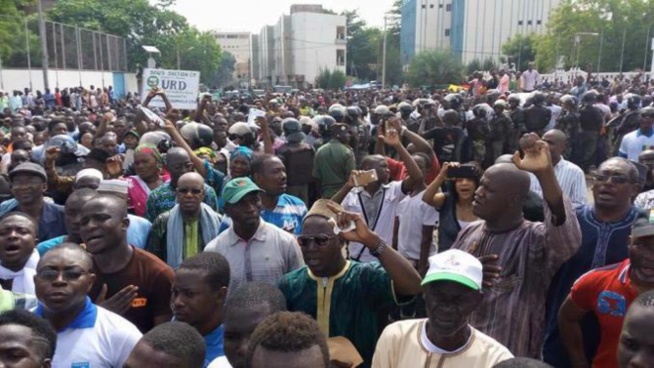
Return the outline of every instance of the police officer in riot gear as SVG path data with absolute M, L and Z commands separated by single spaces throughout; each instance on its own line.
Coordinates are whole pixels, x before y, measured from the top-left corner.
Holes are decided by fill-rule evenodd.
M 594 106 L 597 101 L 598 93 L 592 90 L 585 93 L 582 97 L 582 105 L 579 111 L 579 115 L 581 132 L 580 139 L 581 153 L 579 165 L 586 173 L 595 163 L 595 155 L 598 145 L 600 131 L 603 125 L 604 117 L 602 111 L 598 108 Z
M 535 92 L 531 98 L 531 105 L 525 111 L 525 128 L 527 133 L 533 132 L 542 137 L 545 128 L 551 120 L 551 110 L 544 106 L 546 101 L 546 98 L 544 94 L 540 92 Z
M 560 98 L 562 112 L 554 128 L 564 132 L 568 139 L 568 146 L 563 155 L 568 160 L 578 165 L 579 164 L 580 148 L 579 144 L 581 131 L 580 124 L 580 119 L 578 109 L 578 101 L 577 97 L 570 95 L 565 95 Z

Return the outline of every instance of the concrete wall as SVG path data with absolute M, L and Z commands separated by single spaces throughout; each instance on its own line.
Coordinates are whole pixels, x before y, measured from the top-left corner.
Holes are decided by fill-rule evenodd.
M 114 73 L 110 72 L 94 71 L 60 70 L 49 69 L 48 77 L 51 90 L 57 87 L 62 88 L 82 86 L 88 88 L 92 85 L 96 87 L 106 87 L 114 85 Z M 32 69 L 31 72 L 27 69 L 2 69 L 0 72 L 0 88 L 6 91 L 19 90 L 30 87 L 30 79 L 31 81 L 31 89 L 34 91 L 39 90 L 44 91 L 43 73 L 41 69 Z M 124 75 L 126 92 L 138 92 L 136 77 L 134 73 L 120 73 Z

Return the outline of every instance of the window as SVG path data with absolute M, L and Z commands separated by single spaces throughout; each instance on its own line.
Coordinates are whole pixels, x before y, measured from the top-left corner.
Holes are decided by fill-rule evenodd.
M 450 36 L 450 29 L 445 29 L 444 33 L 446 37 Z
M 530 19 L 527 23 L 528 25 L 532 25 L 532 21 Z
M 523 21 L 518 21 L 518 25 L 523 25 Z
M 345 50 L 337 50 L 336 53 L 336 60 L 337 66 L 344 66 L 345 64 Z
M 537 20 L 537 25 L 541 25 L 542 23 L 542 21 L 541 20 Z
M 430 4 L 430 8 L 434 9 L 432 8 L 434 8 L 434 4 Z
M 451 12 L 452 8 L 452 4 L 447 4 L 446 6 L 446 10 L 447 12 Z
M 441 4 L 443 3 L 439 4 L 439 8 L 442 9 L 443 8 L 443 4 Z

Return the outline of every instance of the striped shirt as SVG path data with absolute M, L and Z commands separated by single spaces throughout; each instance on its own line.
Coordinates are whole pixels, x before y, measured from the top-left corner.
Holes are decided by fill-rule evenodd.
M 276 207 L 272 210 L 263 209 L 262 216 L 263 220 L 276 226 L 283 230 L 296 235 L 301 234 L 301 228 L 302 221 L 308 210 L 304 202 L 299 198 L 285 193 L 279 196 Z
M 256 281 L 275 285 L 282 276 L 304 265 L 303 258 L 298 244 L 294 236 L 262 220 L 253 237 L 247 241 L 240 238 L 234 231 L 233 225 L 208 244 L 203 251 L 220 253 L 226 258 L 230 266 L 230 284 L 228 296 L 234 291 L 248 282 Z
M 476 242 L 480 245 L 474 255 L 478 257 L 493 254 L 500 256 L 496 264 L 503 268 L 499 277 L 490 288 L 484 288 L 484 299 L 479 307 L 471 316 L 470 323 L 480 331 L 492 337 L 508 348 L 516 356 L 524 356 L 538 359 L 540 357 L 545 328 L 545 313 L 546 291 L 552 279 L 563 263 L 574 255 L 581 243 L 581 234 L 578 221 L 570 201 L 564 194 L 563 198 L 566 216 L 565 221 L 556 227 L 550 208 L 544 203 L 545 222 L 531 222 L 526 220 L 515 229 L 501 233 L 493 233 L 486 229 L 485 221 L 474 222 L 461 231 L 452 248 L 468 251 Z
M 583 170 L 573 163 L 572 163 L 562 158 L 554 167 L 555 174 L 563 194 L 569 198 L 575 208 L 585 205 L 587 202 L 587 193 L 586 179 Z M 542 190 L 538 180 L 535 175 L 530 174 L 531 183 L 530 190 L 542 198 Z

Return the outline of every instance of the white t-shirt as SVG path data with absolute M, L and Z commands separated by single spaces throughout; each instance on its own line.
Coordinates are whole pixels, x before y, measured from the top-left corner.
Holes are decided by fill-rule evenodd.
M 547 131 L 555 128 L 556 124 L 557 121 L 562 111 L 562 109 L 560 106 L 556 105 L 552 105 L 547 107 L 551 112 L 551 117 L 550 121 L 547 125 L 544 130 Z
M 420 259 L 422 226 L 435 226 L 439 218 L 439 212 L 433 207 L 425 203 L 422 199 L 425 190 L 413 196 L 407 196 L 401 200 L 396 209 L 396 216 L 399 220 L 398 237 L 398 250 L 405 258 L 416 261 Z M 436 253 L 435 239 L 432 239 L 429 255 Z
M 130 322 L 121 316 L 95 305 L 87 297 L 87 303 L 84 309 L 72 323 L 65 329 L 57 334 L 57 344 L 51 367 L 62 368 L 114 368 L 123 366 L 132 350 L 142 336 L 141 332 Z M 36 315 L 41 315 L 39 311 L 40 305 L 36 311 Z
M 225 356 L 221 356 L 212 361 L 209 365 L 208 368 L 232 368 L 232 367 L 228 360 Z
M 369 227 L 386 242 L 389 247 L 392 243 L 394 222 L 396 213 L 396 209 L 401 200 L 406 196 L 402 191 L 402 181 L 393 181 L 383 186 L 379 190 L 383 190 L 383 197 L 376 216 L 377 218 L 375 223 L 368 223 Z M 353 188 L 344 199 L 342 203 L 343 208 L 347 211 L 364 214 L 364 220 L 367 220 L 359 198 L 359 194 L 363 198 L 369 194 L 363 192 L 363 188 Z M 356 259 L 361 254 L 358 260 L 362 262 L 370 262 L 377 259 L 370 254 L 363 244 L 355 242 L 351 242 L 348 247 L 350 256 Z M 366 217 L 375 217 L 375 213 L 371 216 Z
M 619 150 L 620 155 L 630 160 L 637 161 L 639 154 L 645 150 L 654 149 L 654 133 L 649 137 L 641 133 L 640 129 L 629 133 L 624 136 L 621 143 Z

